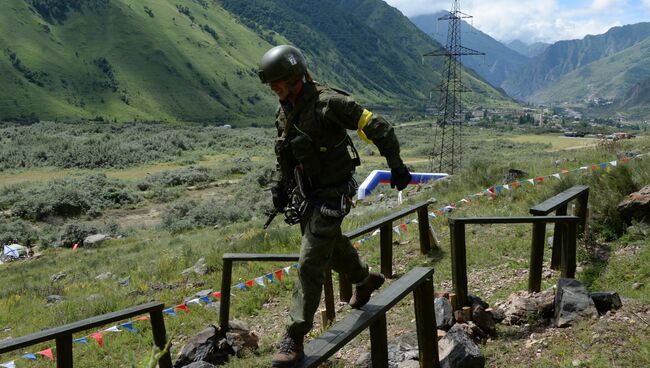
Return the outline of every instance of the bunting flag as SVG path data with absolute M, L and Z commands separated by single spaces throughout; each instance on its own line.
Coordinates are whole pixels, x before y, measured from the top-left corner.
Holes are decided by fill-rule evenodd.
M 372 236 L 375 236 L 379 234 L 380 233 L 380 229 L 376 229 L 372 234 Z
M 16 368 L 15 361 L 11 361 L 9 362 L 8 362 L 0 364 L 0 367 L 9 368 Z
M 259 285 L 263 287 L 265 287 L 266 286 L 264 282 L 264 277 L 259 277 L 255 279 L 255 282 Z
M 269 273 L 265 275 L 266 279 L 270 281 L 268 282 L 273 282 L 273 273 Z
M 435 218 L 437 217 L 435 213 L 433 212 L 429 212 L 429 217 Z
M 89 337 L 97 342 L 101 349 L 102 347 L 103 349 L 103 336 L 101 332 L 98 332 L 91 334 Z
M 208 296 L 206 296 L 199 298 L 199 299 L 208 305 L 212 304 L 212 302 L 209 298 Z
M 414 219 L 413 218 L 412 223 L 418 224 L 420 222 L 416 219 Z
M 122 324 L 119 326 L 131 332 L 137 332 L 137 331 L 133 326 L 132 322 L 127 322 Z
M 615 160 L 610 162 L 609 163 L 609 164 L 616 167 L 617 165 L 617 161 Z
M 275 270 L 275 275 L 277 279 L 281 282 L 282 280 L 282 274 L 283 270 L 281 269 L 276 271 Z
M 510 188 L 508 184 L 504 184 L 503 186 L 506 190 L 510 190 Z
M 75 250 L 77 250 L 79 244 L 77 243 L 75 243 L 72 248 L 73 252 Z
M 492 194 L 496 193 L 495 192 L 495 187 L 493 186 L 489 188 L 488 187 L 487 191 Z
M 299 264 L 297 263 L 296 262 L 293 266 L 293 268 L 298 269 L 299 268 Z
M 186 305 L 195 304 L 201 305 L 200 300 L 199 298 L 195 298 L 193 299 L 192 299 L 186 302 Z
M 235 288 L 242 290 L 246 290 L 247 288 L 247 287 L 244 283 L 240 283 L 236 285 L 235 284 Z
M 501 186 L 495 186 L 495 189 L 496 193 L 501 193 Z
M 251 280 L 246 281 L 245 284 L 248 288 L 252 287 L 253 286 L 255 281 L 251 279 Z
M 592 166 L 591 164 L 591 169 L 593 170 L 597 170 L 599 167 L 599 165 L 593 164 Z
M 189 310 L 186 304 L 184 304 L 186 303 L 180 304 L 173 308 L 187 312 L 189 312 Z
M 358 242 L 353 242 L 352 245 L 354 248 L 358 249 L 360 246 L 361 245 L 360 242 L 356 241 Z
M 141 316 L 135 319 L 138 321 L 146 321 L 150 319 L 151 318 L 147 315 L 143 315 L 145 316 Z
M 397 235 L 401 235 L 399 228 L 399 226 L 395 226 L 394 228 L 393 226 L 393 230 Z
M 536 180 L 534 181 L 542 182 L 546 179 L 543 177 L 538 177 L 534 179 Z
M 30 353 L 26 354 L 22 356 L 21 357 L 21 358 L 28 359 L 33 361 L 37 360 L 37 358 L 33 353 Z
M 513 181 L 510 185 L 515 188 L 520 186 L 521 185 L 520 182 L 516 181 L 514 183 Z
M 560 173 L 565 174 L 569 173 L 569 171 L 565 169 L 561 170 L 560 169 Z
M 216 292 L 212 294 L 214 298 L 219 299 L 220 299 L 222 294 L 219 290 L 218 292 Z
M 80 337 L 82 338 L 75 339 L 74 338 L 73 343 L 78 343 L 87 344 L 88 342 L 86 337 Z
M 407 225 L 408 224 L 403 223 L 399 225 L 400 229 L 404 231 L 407 231 L 408 230 Z
M 106 332 L 121 332 L 118 327 L 119 326 L 113 326 L 108 328 L 102 331 Z
M 553 174 L 552 176 L 558 178 L 556 179 L 561 180 L 561 177 L 559 173 L 555 173 L 557 174 Z
M 601 169 L 606 169 L 607 167 L 607 163 L 601 163 L 600 165 Z
M 288 275 L 291 268 L 291 266 L 286 266 L 288 267 L 284 267 L 283 269 L 287 275 Z
M 587 166 L 583 166 L 578 169 L 580 170 L 588 170 L 588 167 Z
M 532 184 L 534 185 L 535 183 L 534 184 L 534 179 L 528 179 L 527 181 Z
M 43 350 L 36 353 L 37 354 L 47 357 L 49 360 L 54 361 L 53 350 L 50 348 Z
M 167 308 L 169 309 L 165 309 L 164 308 L 163 313 L 165 313 L 172 316 L 176 316 L 176 314 L 173 308 Z

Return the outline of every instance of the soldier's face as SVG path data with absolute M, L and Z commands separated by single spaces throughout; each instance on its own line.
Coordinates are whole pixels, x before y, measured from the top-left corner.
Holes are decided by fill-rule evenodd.
M 284 79 L 280 80 L 274 81 L 270 83 L 270 86 L 274 93 L 278 96 L 280 100 L 284 101 L 285 100 L 289 97 L 290 87 L 291 85 L 287 79 Z

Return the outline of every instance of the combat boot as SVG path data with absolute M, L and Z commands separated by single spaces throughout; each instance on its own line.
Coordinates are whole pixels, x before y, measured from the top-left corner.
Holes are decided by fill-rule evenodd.
M 294 338 L 287 334 L 285 334 L 278 350 L 272 358 L 272 367 L 277 368 L 288 368 L 293 367 L 304 358 L 303 341 L 304 337 Z
M 383 284 L 385 280 L 384 276 L 380 273 L 370 272 L 366 279 L 361 283 L 356 286 L 355 291 L 350 299 L 349 304 L 352 308 L 358 309 L 364 306 L 369 300 L 373 291 L 379 288 Z

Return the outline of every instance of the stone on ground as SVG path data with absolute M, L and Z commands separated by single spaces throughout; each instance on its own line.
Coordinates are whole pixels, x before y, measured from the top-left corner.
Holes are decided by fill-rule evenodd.
M 579 281 L 572 279 L 561 278 L 558 283 L 555 301 L 555 310 L 554 314 L 556 327 L 565 327 L 573 325 L 577 320 L 588 318 L 593 318 L 597 316 L 597 311 L 594 302 L 585 288 Z
M 481 368 L 485 366 L 485 358 L 478 347 L 460 325 L 456 323 L 448 332 L 446 336 L 439 341 L 439 352 L 440 364 L 442 368 Z

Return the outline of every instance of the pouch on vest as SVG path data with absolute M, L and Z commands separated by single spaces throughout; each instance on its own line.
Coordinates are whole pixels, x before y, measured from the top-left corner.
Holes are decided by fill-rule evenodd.
M 308 178 L 312 180 L 312 182 L 319 182 L 321 171 L 321 165 L 317 149 L 308 135 L 303 134 L 299 134 L 291 140 L 291 147 L 293 155 L 302 166 L 304 172 Z

